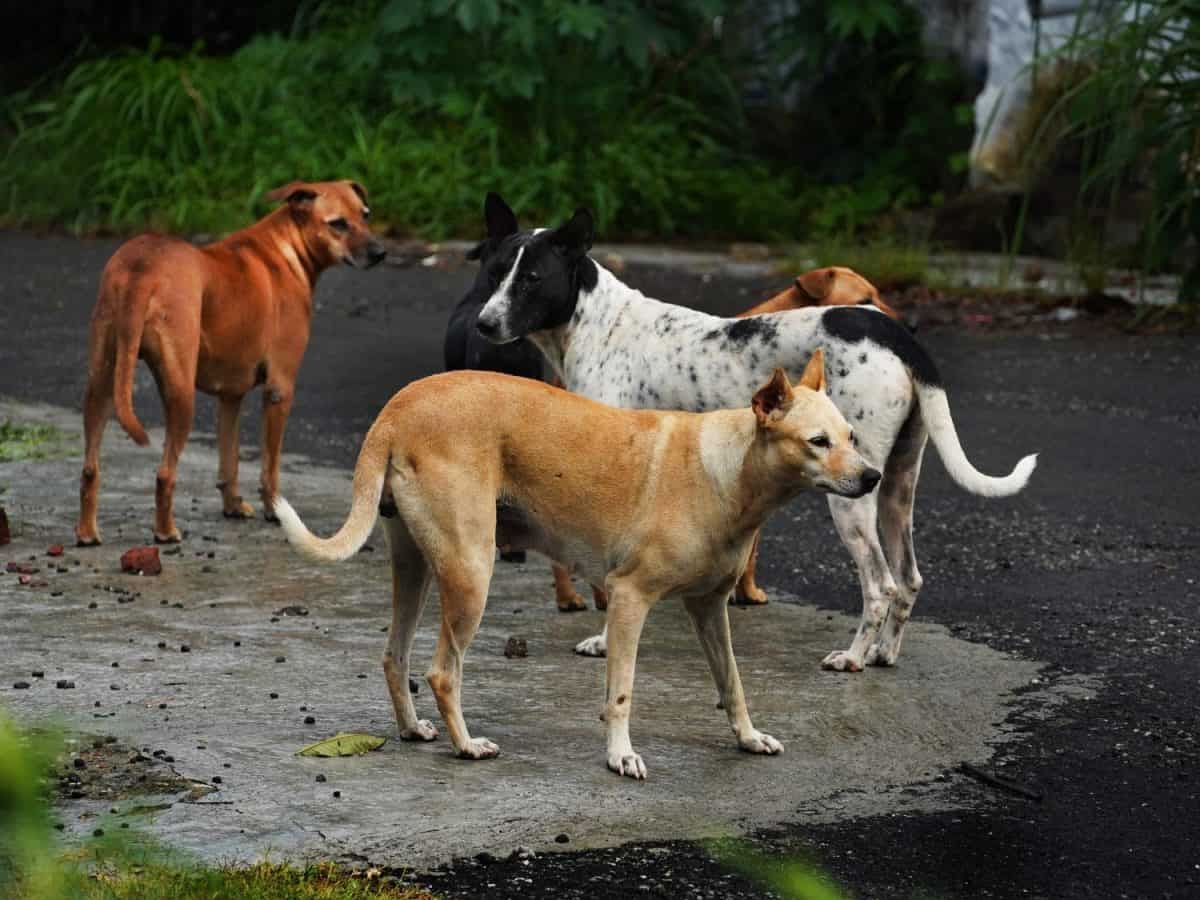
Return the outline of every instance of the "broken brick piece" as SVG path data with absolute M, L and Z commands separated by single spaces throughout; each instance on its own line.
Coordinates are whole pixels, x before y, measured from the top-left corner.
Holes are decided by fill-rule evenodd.
M 0 547 L 11 542 L 11 535 L 6 512 L 4 508 L 0 506 Z
M 59 557 L 63 555 L 64 551 L 64 546 L 61 544 L 52 544 L 47 550 L 47 555 L 51 557 Z
M 135 574 L 156 575 L 161 574 L 162 568 L 158 547 L 144 546 L 132 548 L 121 555 L 120 563 L 122 571 Z

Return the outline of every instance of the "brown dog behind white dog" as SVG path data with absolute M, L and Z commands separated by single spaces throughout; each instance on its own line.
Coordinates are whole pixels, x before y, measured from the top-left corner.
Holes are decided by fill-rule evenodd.
M 854 498 L 870 492 L 882 477 L 857 451 L 850 426 L 826 394 L 823 355 L 816 351 L 795 390 L 779 369 L 746 408 L 701 414 L 616 409 L 533 381 L 499 374 L 462 371 L 425 378 L 396 393 L 366 435 L 356 466 L 352 508 L 342 529 L 330 539 L 316 538 L 281 497 L 275 510 L 292 545 L 313 559 L 344 560 L 360 550 L 374 526 L 383 498 L 393 577 L 393 614 L 384 669 L 402 738 L 430 740 L 438 735 L 431 723 L 417 718 L 407 680 L 413 636 L 433 579 L 441 597 L 441 630 L 428 681 L 457 755 L 477 760 L 498 754 L 495 743 L 469 734 L 460 706 L 463 657 L 483 617 L 496 548 L 533 549 L 572 565 L 609 592 L 606 700 L 607 764 L 614 772 L 641 779 L 647 770 L 630 742 L 629 721 L 638 642 L 648 610 L 661 599 L 679 597 L 693 620 L 738 745 L 748 752 L 778 754 L 783 746 L 751 724 L 731 646 L 727 601 L 749 557 L 755 532 L 773 511 L 807 488 Z

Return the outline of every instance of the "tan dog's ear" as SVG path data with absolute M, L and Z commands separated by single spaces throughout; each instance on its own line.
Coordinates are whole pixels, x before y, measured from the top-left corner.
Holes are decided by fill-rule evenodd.
M 833 267 L 813 270 L 803 273 L 795 279 L 795 285 L 800 291 L 819 303 L 827 298 L 836 279 L 836 273 Z
M 818 348 L 813 354 L 806 366 L 799 383 L 802 386 L 818 392 L 825 392 L 826 384 L 823 349 Z
M 294 182 L 271 191 L 265 195 L 266 199 L 273 201 L 284 200 L 294 207 L 310 204 L 316 199 L 317 193 L 305 184 L 298 182 Z
M 760 427 L 768 427 L 771 423 L 784 417 L 792 406 L 794 399 L 794 392 L 785 372 L 782 368 L 776 368 L 770 380 L 756 392 L 752 400 L 752 408 L 756 415 Z
M 365 206 L 368 202 L 368 198 L 366 188 L 359 183 L 351 180 L 346 182 L 346 183 L 356 194 Z

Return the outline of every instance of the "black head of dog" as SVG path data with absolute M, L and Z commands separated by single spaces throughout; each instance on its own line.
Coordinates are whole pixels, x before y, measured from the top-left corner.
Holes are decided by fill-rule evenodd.
M 597 266 L 586 255 L 592 244 L 594 227 L 591 212 L 581 208 L 565 223 L 556 228 L 519 232 L 515 215 L 501 197 L 489 192 L 485 202 L 485 216 L 489 236 L 468 255 L 481 261 L 479 279 L 486 279 L 489 298 L 479 315 L 477 325 L 478 332 L 493 343 L 504 344 L 538 331 L 554 328 L 567 323 L 573 314 L 580 289 L 591 290 L 597 283 Z

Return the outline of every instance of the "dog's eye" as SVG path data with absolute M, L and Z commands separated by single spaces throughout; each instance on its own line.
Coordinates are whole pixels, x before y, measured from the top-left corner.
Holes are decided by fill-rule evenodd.
M 370 209 L 365 207 L 362 211 L 362 217 L 364 221 L 370 220 L 371 213 Z
M 528 270 L 520 273 L 520 279 L 529 284 L 534 284 L 540 281 L 541 275 L 534 271 Z
M 335 232 L 346 232 L 349 228 L 349 224 L 345 218 L 337 218 L 328 221 L 327 223 Z
M 817 435 L 809 439 L 809 443 L 813 446 L 821 448 L 829 448 L 831 445 L 829 438 L 825 435 Z

